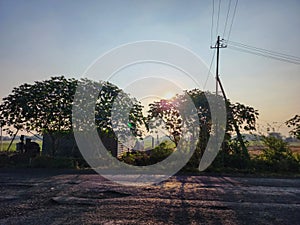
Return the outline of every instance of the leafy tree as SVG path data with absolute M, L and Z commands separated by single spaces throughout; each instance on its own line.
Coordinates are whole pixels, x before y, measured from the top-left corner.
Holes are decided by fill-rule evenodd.
M 174 142 L 177 147 L 178 143 L 178 142 L 182 133 L 182 118 L 180 114 L 178 109 L 176 107 L 175 101 L 171 100 L 160 100 L 159 102 L 155 102 L 150 104 L 150 107 L 148 119 L 148 125 L 150 122 L 151 126 L 164 126 L 165 129 L 167 129 L 169 135 L 167 136 L 171 139 L 170 140 Z
M 75 129 L 80 130 L 87 129 L 91 124 L 93 128 L 95 123 L 100 134 L 111 135 L 115 136 L 115 132 L 127 134 L 126 131 L 129 127 L 130 132 L 135 136 L 141 136 L 142 132 L 140 128 L 144 125 L 144 118 L 142 114 L 142 106 L 136 99 L 132 98 L 116 86 L 108 82 L 104 82 L 102 81 L 98 82 L 87 79 L 83 79 L 77 82 L 79 83 L 81 88 L 76 94 L 76 99 L 73 103 L 73 105 L 79 106 L 75 108 L 79 110 L 80 118 L 79 124 L 85 127 L 75 127 Z M 91 122 L 86 110 L 91 108 L 94 112 L 95 118 Z
M 244 105 L 240 103 L 230 103 L 230 101 L 227 101 L 227 126 L 224 145 L 225 145 L 225 152 L 227 149 L 227 153 L 239 155 L 243 160 L 249 160 L 250 158 L 248 151 L 246 148 L 240 132 L 241 130 L 246 131 L 252 131 L 256 130 L 255 126 L 256 124 L 256 120 L 259 114 L 257 110 L 252 107 Z M 236 138 L 232 140 L 232 135 L 236 132 Z
M 237 128 L 249 131 L 255 130 L 255 124 L 258 114 L 257 110 L 249 106 L 238 103 L 233 104 L 227 101 L 227 124 L 225 138 L 222 147 L 223 150 L 221 154 L 225 154 L 229 155 L 234 154 L 241 158 L 249 159 L 248 151 L 245 153 L 242 149 L 242 145 L 235 142 L 237 141 L 232 141 L 232 136 L 236 133 Z M 182 122 L 184 119 L 179 112 L 184 108 L 189 111 L 185 96 L 183 95 L 177 95 L 176 97 L 170 100 L 161 100 L 150 105 L 149 116 L 149 120 L 156 118 L 160 118 L 160 123 L 168 130 L 172 140 L 173 140 L 176 146 L 182 134 Z M 200 159 L 206 147 L 212 127 L 210 107 L 206 96 L 210 95 L 211 100 L 215 98 L 217 103 L 219 98 L 223 98 L 220 96 L 216 96 L 210 93 L 205 93 L 198 89 L 194 89 L 185 92 L 192 100 L 197 111 L 199 121 L 200 129 L 198 146 L 188 166 L 197 167 Z
M 11 94 L 4 98 L 0 108 L 0 120 L 2 126 L 8 126 L 7 131 L 12 135 L 12 128 L 19 130 L 31 131 L 35 131 L 40 134 L 48 134 L 52 141 L 52 153 L 54 156 L 57 146 L 57 141 L 61 133 L 72 131 L 72 111 L 74 95 L 78 86 L 78 81 L 85 85 L 92 84 L 93 91 L 97 91 L 98 95 L 96 101 L 92 102 L 87 99 L 81 98 L 82 109 L 82 115 L 86 114 L 85 109 L 89 104 L 93 104 L 95 116 L 93 122 L 97 127 L 100 133 L 112 133 L 111 109 L 115 98 L 121 91 L 119 88 L 107 82 L 94 82 L 85 78 L 79 81 L 72 78 L 68 79 L 62 76 L 53 77 L 48 80 L 41 81 L 37 81 L 33 84 L 24 84 L 18 87 L 14 88 Z M 138 136 L 138 122 L 143 123 L 143 118 L 141 112 L 141 106 L 136 101 L 131 105 L 130 115 L 131 131 Z M 128 101 L 123 100 L 121 105 L 128 105 Z M 84 116 L 82 123 L 92 121 L 84 121 Z M 83 98 L 88 96 L 79 96 Z M 80 130 L 82 127 L 76 127 Z M 88 92 L 91 94 L 96 92 Z M 121 112 L 121 109 L 117 111 Z
M 295 116 L 286 122 L 286 123 L 288 127 L 292 127 L 293 128 L 290 132 L 290 134 L 294 136 L 298 139 L 300 139 L 300 117 L 299 115 L 295 115 Z
M 148 121 L 150 124 L 154 122 L 156 126 L 162 126 L 168 131 L 170 140 L 174 142 L 176 146 L 177 146 L 183 132 L 184 123 L 194 122 L 188 120 L 191 118 L 184 118 L 184 114 L 180 112 L 189 111 L 195 111 L 198 115 L 200 127 L 200 132 L 204 132 L 206 137 L 209 133 L 210 129 L 210 121 L 211 119 L 209 109 L 209 105 L 204 93 L 197 89 L 189 91 L 185 91 L 183 95 L 179 95 L 169 100 L 165 100 L 163 99 L 157 102 L 150 104 L 150 109 L 148 112 Z M 190 102 L 188 98 L 190 98 Z
M 7 129 L 8 133 L 12 133 L 12 127 L 18 130 L 35 131 L 40 134 L 49 133 L 53 145 L 52 147 L 54 152 L 55 144 L 55 132 L 65 132 L 71 130 L 71 125 L 72 103 L 77 83 L 76 79 L 67 79 L 62 76 L 59 77 L 52 77 L 51 79 L 43 81 L 38 81 L 33 84 L 28 84 L 26 83 L 13 89 L 12 93 L 3 99 L 3 102 L 0 106 L 0 111 L 2 119 L 8 127 Z
M 39 133 L 43 133 L 46 131 L 59 131 L 70 130 L 71 126 L 71 120 L 72 102 L 77 82 L 73 79 L 67 79 L 63 77 L 53 77 L 49 80 L 40 82 L 38 81 L 33 84 L 25 84 L 13 89 L 12 93 L 7 97 L 3 98 L 3 102 L 0 106 L 1 117 L 5 124 L 16 129 L 21 129 L 29 131 L 34 130 Z

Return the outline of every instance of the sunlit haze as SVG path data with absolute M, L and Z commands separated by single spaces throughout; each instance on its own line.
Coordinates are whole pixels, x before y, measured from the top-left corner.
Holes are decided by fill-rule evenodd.
M 143 40 L 161 40 L 181 45 L 197 54 L 209 68 L 214 51 L 209 47 L 215 43 L 217 35 L 216 26 L 211 31 L 212 17 L 212 1 L 99 1 L 0 1 L 0 71 L 1 77 L 0 98 L 7 96 L 13 88 L 24 83 L 31 83 L 37 80 L 43 80 L 55 75 L 63 75 L 80 79 L 91 63 L 101 55 L 113 48 L 126 43 Z M 229 47 L 220 50 L 220 76 L 229 99 L 235 102 L 240 102 L 258 109 L 260 113 L 259 125 L 262 130 L 269 124 L 277 131 L 283 132 L 286 136 L 288 129 L 282 124 L 300 111 L 299 99 L 300 69 L 299 64 L 294 64 L 237 51 Z M 279 1 L 255 1 L 239 1 L 229 40 L 299 57 L 300 47 L 299 43 L 300 29 L 300 1 L 296 0 Z M 145 105 L 154 100 L 165 98 L 170 98 L 184 90 L 195 87 L 192 81 L 181 72 L 169 66 L 145 63 L 140 65 L 133 65 L 116 73 L 109 81 L 117 85 L 141 101 Z M 227 40 L 228 32 L 223 35 L 227 10 L 227 1 L 222 1 L 218 34 Z M 200 88 L 214 92 L 215 88 L 214 75 L 210 75 L 206 84 L 207 74 L 202 74 Z M 211 73 L 216 71 L 213 63 Z M 147 80 L 150 75 L 156 79 Z M 227 25 L 227 32 L 230 26 L 230 20 Z

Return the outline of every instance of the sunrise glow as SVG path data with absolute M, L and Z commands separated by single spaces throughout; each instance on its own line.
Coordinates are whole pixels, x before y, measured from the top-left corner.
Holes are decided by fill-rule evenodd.
M 163 96 L 163 99 L 170 99 L 174 97 L 175 97 L 176 94 L 175 93 L 171 91 L 167 91 Z

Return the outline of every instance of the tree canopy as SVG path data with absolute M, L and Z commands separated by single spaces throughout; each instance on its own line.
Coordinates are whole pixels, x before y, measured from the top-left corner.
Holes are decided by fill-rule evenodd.
M 294 136 L 298 139 L 300 139 L 300 117 L 299 115 L 295 115 L 295 116 L 286 122 L 287 125 L 293 129 L 290 131 L 290 134 Z
M 72 109 L 74 105 L 74 97 L 79 83 L 93 89 L 97 93 L 95 101 L 91 102 L 84 93 L 79 96 L 82 104 L 82 115 L 87 114 L 86 109 L 88 105 L 92 104 L 93 108 L 94 117 L 93 121 L 81 121 L 81 124 L 88 122 L 96 125 L 98 132 L 113 134 L 112 129 L 112 116 L 111 111 L 115 99 L 122 90 L 108 82 L 97 82 L 86 79 L 77 80 L 72 78 L 68 79 L 63 76 L 58 76 L 42 81 L 37 81 L 32 84 L 25 83 L 13 89 L 11 94 L 4 98 L 0 106 L 0 116 L 1 126 L 5 128 L 10 135 L 15 130 L 34 131 L 42 135 L 47 133 L 52 140 L 53 155 L 55 151 L 55 144 L 58 133 L 72 132 Z M 131 132 L 138 136 L 140 133 L 138 127 L 144 121 L 141 113 L 142 107 L 135 99 L 128 100 L 128 95 L 126 99 L 122 99 L 118 106 L 123 107 L 130 105 L 131 109 L 129 118 L 130 128 Z M 116 117 L 121 118 L 122 108 L 116 111 Z M 118 127 L 120 132 L 122 132 L 122 127 Z
M 161 100 L 157 102 L 150 104 L 150 107 L 148 119 L 157 118 L 157 117 L 161 119 L 159 123 L 164 123 L 165 127 L 169 132 L 172 140 L 176 143 L 176 141 L 182 132 L 181 130 L 182 120 L 181 116 L 179 112 L 181 108 L 186 108 L 187 106 L 186 101 L 183 95 L 178 95 L 170 100 Z M 255 109 L 249 106 L 246 106 L 240 103 L 233 103 L 227 102 L 227 133 L 235 133 L 234 120 L 241 130 L 250 131 L 255 130 L 255 126 L 258 113 Z M 205 130 L 207 136 L 211 129 L 211 118 L 210 107 L 206 96 L 213 94 L 209 93 L 206 93 L 198 89 L 194 89 L 186 92 L 193 102 L 197 111 L 200 126 L 201 130 Z M 221 99 L 221 96 L 217 97 Z
M 8 126 L 8 132 L 12 127 L 18 130 L 35 131 L 41 134 L 45 132 L 62 131 L 71 130 L 71 125 L 72 103 L 74 94 L 76 89 L 77 81 L 74 79 L 67 79 L 62 76 L 58 77 L 52 77 L 51 79 L 43 81 L 37 81 L 33 84 L 29 84 L 25 83 L 20 86 L 13 89 L 11 94 L 4 98 L 2 103 L 0 106 L 0 115 L 3 125 Z
M 95 108 L 95 123 L 101 132 L 112 131 L 111 116 L 111 110 L 115 99 L 122 90 L 108 82 L 96 82 L 86 79 L 76 80 L 72 78 L 68 79 L 62 76 L 52 77 L 48 80 L 41 81 L 37 81 L 33 84 L 29 84 L 25 83 L 18 87 L 14 88 L 11 94 L 4 98 L 0 108 L 0 115 L 2 126 L 8 126 L 8 130 L 13 127 L 18 130 L 35 131 L 41 134 L 45 133 L 69 131 L 72 130 L 72 113 L 73 101 L 76 90 L 79 83 L 91 86 L 99 93 L 95 102 L 90 102 L 86 99 L 81 99 L 84 106 L 92 103 Z M 137 101 L 134 101 L 130 115 L 131 129 L 137 133 L 137 122 L 142 123 L 141 107 Z M 119 106 L 129 105 L 128 101 L 123 100 Z M 82 110 L 86 113 L 83 106 Z
M 226 101 L 227 120 L 226 133 L 222 147 L 223 153 L 230 154 L 235 154 L 242 158 L 244 157 L 249 158 L 248 152 L 245 153 L 241 144 L 238 144 L 238 141 L 232 139 L 233 135 L 240 130 L 247 131 L 251 131 L 255 130 L 255 126 L 258 115 L 258 111 L 251 107 L 238 103 L 233 103 Z M 161 119 L 155 121 L 166 128 L 164 129 L 169 130 L 170 138 L 176 145 L 182 134 L 182 123 L 183 119 L 179 113 L 182 108 L 188 108 L 184 95 L 178 95 L 170 100 L 161 100 L 150 105 L 149 116 L 148 115 L 149 120 L 153 118 L 159 118 Z M 198 89 L 194 89 L 185 92 L 192 100 L 197 111 L 200 129 L 198 147 L 191 161 L 193 161 L 197 164 L 207 145 L 212 129 L 212 121 L 210 107 L 207 96 L 219 103 L 218 98 L 223 98 L 220 96 L 216 96 L 210 93 L 204 92 Z M 197 165 L 193 165 L 193 167 L 197 167 Z
M 200 127 L 199 144 L 202 152 L 204 150 L 211 131 L 211 117 L 210 108 L 206 96 L 213 94 L 204 92 L 198 89 L 189 90 L 180 95 L 170 100 L 163 100 L 150 104 L 150 108 L 147 119 L 143 116 L 141 103 L 129 96 L 116 86 L 108 82 L 98 82 L 87 79 L 78 80 L 71 78 L 69 79 L 62 76 L 58 76 L 42 81 L 37 81 L 32 84 L 24 84 L 18 87 L 14 88 L 11 94 L 4 98 L 0 106 L 0 120 L 2 126 L 12 127 L 18 130 L 35 131 L 40 134 L 60 132 L 69 132 L 74 128 L 72 122 L 72 107 L 77 104 L 83 107 L 78 107 L 82 116 L 80 117 L 82 125 L 91 124 L 95 124 L 99 132 L 119 136 L 123 133 L 125 137 L 128 133 L 128 128 L 133 135 L 137 137 L 142 137 L 144 131 L 148 129 L 153 125 L 158 126 L 163 126 L 168 131 L 170 139 L 177 145 L 184 132 L 183 126 L 189 127 L 188 123 L 192 123 L 191 118 L 184 118 L 184 112 L 192 112 L 194 109 L 197 116 L 192 119 L 198 118 Z M 232 112 L 227 114 L 227 134 L 225 138 L 228 141 L 235 129 L 235 123 L 242 129 L 251 131 L 255 129 L 255 122 L 258 114 L 256 110 L 251 107 L 238 103 L 232 104 L 227 101 L 227 112 Z M 86 108 L 93 109 L 94 116 L 92 122 L 88 118 L 88 114 Z M 79 86 L 84 87 L 78 95 L 78 90 Z M 96 93 L 96 97 L 92 98 L 90 97 Z M 82 127 L 75 127 L 75 129 L 82 129 Z M 189 103 L 190 98 L 193 104 Z M 76 101 L 73 100 L 75 95 Z

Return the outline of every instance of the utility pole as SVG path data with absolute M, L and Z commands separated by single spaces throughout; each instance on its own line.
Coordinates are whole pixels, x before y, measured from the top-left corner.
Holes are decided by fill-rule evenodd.
M 221 37 L 219 35 L 218 37 L 215 46 L 211 46 L 211 49 L 217 49 L 217 53 L 216 72 L 216 95 L 218 95 L 218 88 L 220 84 L 221 91 L 226 103 L 226 106 L 228 106 L 229 113 L 233 120 L 233 124 L 236 132 L 237 134 L 237 138 L 240 143 L 242 148 L 243 154 L 245 157 L 249 158 L 249 154 L 244 142 L 241 134 L 237 123 L 234 118 L 234 116 L 232 112 L 229 107 L 230 105 L 226 96 L 226 94 L 220 79 L 219 76 L 219 49 L 222 48 L 226 48 L 227 46 L 222 41 L 224 40 L 219 38 Z M 216 135 L 218 135 L 217 132 Z
M 221 37 L 219 36 L 217 37 L 217 41 L 215 45 L 216 46 L 211 46 L 211 49 L 217 49 L 217 54 L 216 69 L 216 95 L 218 95 L 219 79 L 219 52 L 220 48 L 225 48 L 228 46 L 226 45 L 222 42 L 224 40 L 219 38 Z
M 220 40 L 220 36 L 217 37 L 217 41 L 215 45 L 216 46 L 211 46 L 211 49 L 215 49 L 217 50 L 217 54 L 216 69 L 216 78 L 215 76 L 216 82 L 216 98 L 218 97 L 219 81 L 220 83 L 219 76 L 219 58 L 220 48 L 226 48 L 227 46 L 223 44 L 221 38 Z M 216 119 L 216 129 L 215 133 L 216 137 L 216 143 L 218 142 L 218 138 L 219 134 L 218 129 L 218 122 Z M 224 156 L 222 153 L 222 161 L 224 165 Z M 221 87 L 222 92 L 223 92 L 223 88 Z M 225 100 L 226 102 L 226 98 L 224 96 Z M 223 146 L 223 143 L 222 144 Z

